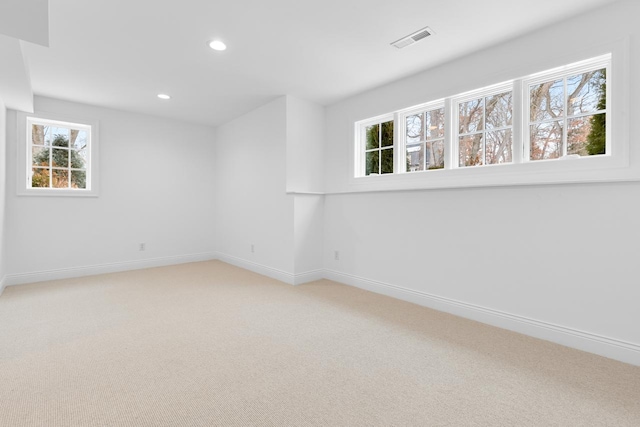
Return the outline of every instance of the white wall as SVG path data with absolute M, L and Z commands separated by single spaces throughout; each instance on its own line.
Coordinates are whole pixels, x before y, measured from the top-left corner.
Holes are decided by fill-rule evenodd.
M 215 256 L 215 227 L 213 221 L 215 210 L 214 190 L 215 186 L 215 133 L 211 128 L 85 105 L 38 97 L 34 100 L 36 109 L 70 116 L 93 118 L 99 120 L 100 166 L 100 196 L 95 198 L 16 196 L 16 113 L 11 111 L 8 116 L 8 168 L 7 220 L 10 225 L 6 233 L 7 263 L 10 282 L 15 283 L 193 260 Z M 146 242 L 146 251 L 140 252 L 138 245 Z
M 304 100 L 283 96 L 218 128 L 216 165 L 218 245 L 219 257 L 223 260 L 293 284 L 314 280 L 322 277 L 323 196 L 309 193 L 322 191 L 323 178 L 324 108 Z
M 14 109 L 33 112 L 33 95 L 30 77 L 26 60 L 23 55 L 22 42 L 19 40 L 6 36 L 0 35 L 0 57 L 3 59 L 0 62 L 0 94 L 7 109 Z M 2 25 L 0 22 L 0 29 Z
M 3 167 L 0 172 L 0 295 L 7 281 L 5 276 L 8 272 L 7 263 L 7 224 L 6 215 L 8 160 L 7 153 L 7 108 L 20 109 L 27 111 L 31 111 L 33 107 L 33 98 L 30 80 L 26 63 L 22 51 L 21 41 L 8 36 L 0 35 L 0 77 L 0 163 Z M 32 27 L 28 25 L 19 31 L 30 31 Z M 0 25 L 7 30 L 6 26 Z
M 217 128 L 217 145 L 215 171 L 217 206 L 217 233 L 220 258 L 290 282 L 294 269 L 294 250 L 293 197 L 286 194 L 286 97 L 280 97 L 272 102 Z M 250 251 L 254 244 L 254 252 Z
M 6 178 L 7 168 L 3 167 L 0 173 L 0 293 L 1 295 L 5 285 L 6 263 L 5 236 L 6 225 L 5 221 L 6 201 Z M 0 165 L 6 165 L 6 110 L 5 105 L 1 97 L 0 98 Z
M 322 256 L 323 234 L 323 218 L 324 196 L 312 193 L 321 193 L 324 188 L 324 156 L 325 126 L 324 107 L 298 98 L 287 96 L 287 140 L 286 164 L 287 172 L 286 192 L 294 193 L 294 205 L 294 283 L 302 283 L 321 278 L 323 265 Z
M 324 188 L 324 138 L 325 126 L 324 107 L 295 97 L 287 96 L 286 100 L 287 118 L 286 122 L 287 134 L 286 139 L 287 143 L 286 160 L 287 179 L 286 188 L 288 192 L 308 192 L 315 193 L 322 192 Z
M 295 255 L 294 266 L 294 270 L 296 277 L 295 283 L 297 284 L 319 279 L 323 277 L 322 270 L 324 266 L 323 262 L 324 202 L 324 196 L 320 195 L 306 194 L 306 195 L 294 195 L 294 249 Z
M 384 192 L 326 195 L 324 261 L 330 277 L 342 281 L 634 363 L 640 364 L 640 290 L 635 264 L 640 257 L 640 227 L 640 183 L 591 184 Z M 538 71 L 566 57 L 568 48 L 571 55 L 579 55 L 582 47 L 611 42 L 630 36 L 631 76 L 638 76 L 640 31 L 635 18 L 640 15 L 639 2 L 619 2 L 533 34 L 360 95 L 327 108 L 326 185 L 329 192 L 347 191 L 350 174 L 349 151 L 353 149 L 353 125 L 354 121 Z M 628 90 L 632 100 L 640 98 L 640 89 L 634 77 Z M 640 138 L 631 128 L 631 151 L 637 155 Z M 635 102 L 628 113 L 635 124 L 640 112 Z M 334 250 L 340 250 L 341 260 L 333 260 Z

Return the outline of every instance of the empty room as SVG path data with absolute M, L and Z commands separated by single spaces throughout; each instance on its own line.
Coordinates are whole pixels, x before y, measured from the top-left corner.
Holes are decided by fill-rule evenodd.
M 0 426 L 640 426 L 640 197 L 639 76 L 640 68 L 640 2 L 629 0 L 294 1 L 0 0 Z

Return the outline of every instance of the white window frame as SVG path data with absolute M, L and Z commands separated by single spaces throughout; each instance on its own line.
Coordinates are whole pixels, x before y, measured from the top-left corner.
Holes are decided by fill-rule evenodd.
M 355 144 L 355 161 L 354 168 L 360 177 L 374 178 L 384 176 L 392 175 L 396 174 L 398 170 L 397 139 L 396 117 L 393 113 L 377 116 L 366 120 L 360 121 L 355 123 L 355 133 L 358 143 Z M 366 145 L 366 127 L 377 124 L 381 124 L 390 121 L 394 121 L 394 135 L 392 147 L 394 151 L 394 169 L 393 173 L 381 174 L 382 173 L 366 175 L 366 152 L 372 150 L 367 150 Z M 388 147 L 384 149 L 389 149 Z
M 606 116 L 606 153 L 594 157 L 610 156 L 615 151 L 611 135 L 611 121 L 610 106 L 613 105 L 612 88 L 615 84 L 611 78 L 611 55 L 608 54 L 536 74 L 522 80 L 522 96 L 524 101 L 523 120 L 523 162 L 550 162 L 567 159 L 566 153 L 568 144 L 567 137 L 567 126 L 568 116 L 566 79 L 571 76 L 601 69 L 606 69 L 607 77 L 606 92 L 607 108 L 603 111 L 598 110 L 598 114 L 604 112 Z M 530 98 L 530 86 L 560 79 L 563 79 L 564 95 L 563 116 L 561 120 L 563 124 L 563 157 L 556 159 L 546 159 L 534 160 L 530 159 L 531 142 L 530 133 L 530 109 L 531 105 Z M 595 156 L 578 156 L 569 158 L 573 160 L 590 158 Z M 591 115 L 596 112 L 583 114 Z
M 448 151 L 447 142 L 447 125 L 449 118 L 444 98 L 438 100 L 426 103 L 400 111 L 397 115 L 397 121 L 394 127 L 394 131 L 397 126 L 398 156 L 397 169 L 398 173 L 408 173 L 410 174 L 440 171 L 444 169 L 427 169 L 419 171 L 406 171 L 406 151 L 408 145 L 414 145 L 407 142 L 407 134 L 406 121 L 408 117 L 418 114 L 423 114 L 427 112 L 440 109 L 444 109 L 444 126 L 445 126 L 443 138 L 445 164 L 443 168 L 447 168 Z M 425 144 L 425 156 L 426 154 L 426 140 L 421 143 Z
M 99 171 L 98 152 L 98 121 L 94 119 L 71 117 L 53 113 L 43 112 L 37 112 L 32 114 L 21 112 L 17 112 L 17 195 L 22 196 L 57 196 L 80 197 L 98 197 L 98 187 Z M 72 188 L 55 188 L 31 187 L 32 163 L 32 140 L 31 127 L 33 123 L 57 126 L 83 130 L 87 130 L 88 143 L 87 150 L 86 177 L 86 189 Z
M 457 120 L 452 113 L 455 106 L 453 100 L 475 91 L 471 91 L 445 98 L 445 169 L 405 173 L 398 169 L 396 173 L 377 176 L 363 176 L 361 166 L 360 139 L 355 139 L 358 129 L 356 125 L 351 151 L 356 146 L 354 168 L 347 177 L 347 185 L 342 191 L 352 192 L 371 191 L 389 191 L 423 189 L 527 185 L 624 181 L 640 181 L 640 151 L 630 151 L 630 118 L 630 97 L 627 88 L 630 83 L 630 40 L 626 38 L 618 41 L 569 53 L 553 58 L 541 59 L 536 71 L 531 65 L 518 66 L 520 77 L 513 79 L 513 162 L 479 167 L 456 167 L 458 162 L 457 144 L 453 138 L 457 132 Z M 527 161 L 529 153 L 528 112 L 528 82 L 544 74 L 546 79 L 551 72 L 579 71 L 581 65 L 591 69 L 603 58 L 610 58 L 607 68 L 607 154 L 544 160 Z M 396 157 L 404 152 L 400 117 L 407 112 L 417 110 L 430 103 L 423 103 L 418 106 L 402 109 L 376 117 L 395 117 L 396 145 Z M 356 123 L 365 123 L 368 119 Z
M 514 159 L 516 153 L 514 149 L 516 143 L 513 130 L 518 124 L 515 114 L 514 96 L 515 92 L 515 81 L 508 81 L 461 94 L 451 98 L 451 109 L 450 116 L 453 120 L 452 127 L 454 131 L 449 141 L 447 141 L 452 154 L 452 169 L 461 169 L 485 167 L 496 167 L 520 162 Z M 459 134 L 460 124 L 459 104 L 475 100 L 481 98 L 484 100 L 490 96 L 501 94 L 506 92 L 512 92 L 512 122 L 511 126 L 501 128 L 492 131 L 511 129 L 512 133 L 512 161 L 507 163 L 488 164 L 484 163 L 484 158 L 482 165 L 466 166 L 461 166 L 459 163 L 460 150 L 459 141 L 460 136 L 469 135 L 471 134 Z M 486 128 L 486 108 L 483 106 L 483 120 L 484 120 L 482 133 L 483 135 L 483 156 L 486 156 L 486 133 L 488 132 Z

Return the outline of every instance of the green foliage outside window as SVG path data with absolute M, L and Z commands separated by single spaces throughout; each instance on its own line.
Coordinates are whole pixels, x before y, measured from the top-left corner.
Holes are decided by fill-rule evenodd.
M 591 130 L 587 137 L 587 144 L 586 148 L 589 155 L 606 154 L 606 114 L 599 114 L 593 116 L 591 119 Z M 602 78 L 600 86 L 600 96 L 597 107 L 598 110 L 602 110 L 606 109 L 606 70 L 603 70 L 602 74 Z

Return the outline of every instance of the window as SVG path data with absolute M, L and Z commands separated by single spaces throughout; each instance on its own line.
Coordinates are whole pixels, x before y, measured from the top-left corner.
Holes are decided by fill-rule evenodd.
M 606 131 L 607 114 L 606 84 L 607 76 L 607 61 L 599 61 L 580 67 L 572 67 L 560 73 L 556 72 L 546 73 L 526 82 L 528 104 L 528 160 L 533 161 L 555 159 L 567 156 L 575 157 L 607 154 Z
M 18 151 L 23 159 L 19 164 L 23 165 L 24 169 L 19 170 L 20 176 L 18 184 L 18 194 L 71 195 L 96 195 L 95 166 L 97 124 L 86 122 L 80 123 L 53 119 L 46 115 L 25 115 L 21 113 L 19 120 L 19 128 L 25 133 L 19 136 L 21 149 Z
M 481 96 L 475 95 L 462 100 L 455 100 L 458 122 L 457 144 L 458 154 L 458 166 L 463 167 L 494 164 L 508 163 L 512 162 L 513 143 L 512 138 L 512 107 L 513 91 L 510 90 Z
M 602 56 L 402 110 L 356 123 L 355 178 L 385 175 L 369 182 L 389 183 L 396 175 L 406 175 L 400 179 L 417 188 L 418 175 L 442 188 L 444 179 L 454 180 L 454 176 L 462 177 L 458 181 L 477 185 L 474 176 L 482 177 L 483 182 L 498 182 L 500 176 L 518 177 L 517 183 L 554 182 L 553 175 L 574 182 L 579 173 L 585 179 L 594 180 L 592 171 L 623 167 L 628 164 L 626 143 L 620 137 L 615 145 L 611 138 L 611 73 L 612 53 Z M 578 159 L 570 162 L 557 162 L 558 159 Z M 532 177 L 537 174 L 549 174 L 544 178 Z M 385 188 L 393 188 L 391 184 L 383 184 Z
M 444 168 L 444 156 L 445 112 L 444 107 L 441 103 L 433 106 L 427 109 L 423 109 L 417 112 L 410 112 L 404 116 L 404 127 L 406 159 L 405 171 L 411 172 Z
M 364 174 L 367 175 L 389 174 L 394 172 L 394 123 L 393 119 L 386 118 L 365 123 L 360 127 L 361 143 L 364 149 Z

